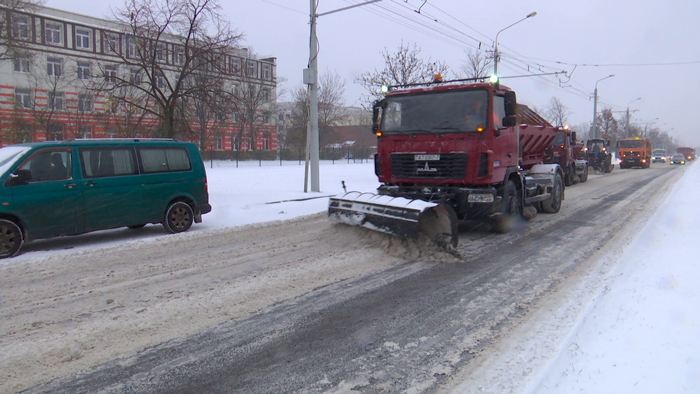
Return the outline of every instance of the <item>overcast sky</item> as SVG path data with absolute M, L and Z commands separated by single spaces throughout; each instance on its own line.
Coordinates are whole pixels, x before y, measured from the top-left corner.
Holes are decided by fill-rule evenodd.
M 383 68 L 381 50 L 393 52 L 403 43 L 419 46 L 422 57 L 446 62 L 452 71 L 445 76 L 452 79 L 464 63 L 466 49 L 479 49 L 491 55 L 496 33 L 536 10 L 537 14 L 500 33 L 498 41 L 502 58 L 498 71 L 504 78 L 502 83 L 516 90 L 520 102 L 542 109 L 546 107 L 552 97 L 557 96 L 572 112 L 568 123 L 575 125 L 593 121 L 593 93 L 597 81 L 612 74 L 616 76 L 598 82 L 599 109 L 612 108 L 621 117 L 628 107 L 633 111 L 632 123 L 658 127 L 668 132 L 682 144 L 700 147 L 700 132 L 695 114 L 700 88 L 700 0 L 652 0 L 598 0 L 576 1 L 548 0 L 483 2 L 464 0 L 384 0 L 376 3 L 319 17 L 317 30 L 320 46 L 318 65 L 321 72 L 337 72 L 346 82 L 346 105 L 359 105 L 363 89 L 354 81 L 361 73 Z M 250 47 L 260 56 L 278 58 L 278 77 L 286 79 L 284 86 L 289 91 L 302 83 L 302 70 L 307 67 L 309 54 L 309 0 L 221 0 L 224 15 L 230 19 L 231 26 L 245 34 L 243 45 Z M 86 8 L 84 2 L 75 0 L 47 0 L 47 6 L 98 17 L 108 17 L 110 8 L 123 8 L 122 0 L 102 0 Z M 318 14 L 364 2 L 359 0 L 319 0 Z M 567 70 L 568 75 L 508 79 L 507 77 Z

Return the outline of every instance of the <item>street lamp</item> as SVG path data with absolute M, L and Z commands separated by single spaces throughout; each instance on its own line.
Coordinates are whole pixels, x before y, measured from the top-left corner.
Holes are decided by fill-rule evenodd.
M 626 119 L 626 123 L 625 138 L 628 138 L 629 136 L 630 116 L 630 112 L 629 105 L 634 102 L 642 99 L 641 98 L 641 97 L 638 98 L 629 102 L 627 106 Z
M 597 84 L 601 81 L 615 76 L 616 75 L 612 74 L 608 76 L 600 79 L 595 83 L 594 98 L 594 107 L 593 128 L 593 134 L 592 138 L 599 138 L 598 132 L 597 119 L 597 103 L 598 93 Z
M 537 12 L 531 12 L 530 14 L 514 23 L 502 29 L 497 33 L 495 41 L 494 60 L 494 76 L 498 78 L 498 64 L 500 56 L 499 54 L 498 47 L 498 35 L 503 31 L 525 20 L 526 19 L 533 17 L 537 15 Z
M 310 51 L 308 68 L 303 71 L 303 83 L 309 85 L 309 116 L 310 118 L 307 133 L 307 146 L 308 150 L 307 157 L 308 162 L 307 166 L 310 170 L 310 176 L 311 192 L 320 192 L 319 161 L 319 152 L 320 148 L 319 143 L 318 116 L 318 68 L 317 64 L 318 48 L 318 42 L 316 34 L 316 21 L 318 17 L 353 8 L 377 2 L 383 0 L 370 0 L 362 3 L 356 4 L 320 14 L 316 14 L 316 8 L 318 4 L 318 0 L 310 0 L 310 23 L 311 27 L 310 38 Z M 305 178 L 304 191 L 307 192 L 307 182 Z

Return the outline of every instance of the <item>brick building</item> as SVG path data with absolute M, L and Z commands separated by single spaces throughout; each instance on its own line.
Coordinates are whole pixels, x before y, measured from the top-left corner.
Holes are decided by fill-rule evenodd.
M 14 12 L 0 7 L 8 31 L 0 33 L 11 35 L 20 42 L 19 46 L 32 56 L 0 62 L 0 144 L 5 145 L 23 142 L 78 138 L 157 137 L 160 119 L 148 110 L 155 110 L 152 101 L 140 102 L 140 108 L 132 102 L 116 100 L 106 86 L 117 78 L 144 78 L 138 70 L 123 60 L 135 55 L 137 39 L 128 33 L 126 27 L 110 21 L 40 6 L 35 12 Z M 277 150 L 277 134 L 273 116 L 269 116 L 261 109 L 251 124 L 239 122 L 239 114 L 233 113 L 209 118 L 195 126 L 189 126 L 189 133 L 178 137 L 197 142 L 202 150 L 219 151 Z M 273 109 L 276 98 L 276 58 L 254 59 L 246 49 L 232 48 L 220 56 L 221 67 L 217 67 L 216 76 L 232 89 L 240 88 L 241 79 L 260 88 L 265 93 L 266 105 Z M 174 78 L 183 60 L 182 47 L 177 37 L 158 42 L 158 61 L 165 73 L 157 78 Z M 96 91 L 96 81 L 103 88 Z M 164 82 L 155 78 L 158 84 Z

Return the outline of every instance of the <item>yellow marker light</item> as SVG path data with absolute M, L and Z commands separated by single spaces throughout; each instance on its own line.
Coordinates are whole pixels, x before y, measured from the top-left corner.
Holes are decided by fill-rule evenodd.
M 382 136 L 383 133 L 381 131 L 377 131 L 376 130 L 375 135 L 378 137 Z
M 2 204 L 3 206 L 7 206 L 11 204 L 8 202 L 3 202 Z
M 477 126 L 476 130 L 478 131 L 476 132 L 482 132 L 484 131 L 484 127 L 482 126 Z
M 434 75 L 434 79 L 433 82 L 442 82 L 443 78 L 441 74 L 440 75 L 439 73 Z

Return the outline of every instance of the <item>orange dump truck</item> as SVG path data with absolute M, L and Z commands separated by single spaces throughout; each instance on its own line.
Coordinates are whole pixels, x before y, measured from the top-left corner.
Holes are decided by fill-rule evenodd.
M 618 160 L 621 169 L 634 167 L 649 168 L 651 164 L 652 156 L 652 145 L 649 139 L 637 137 L 635 138 L 629 138 L 618 140 L 617 144 L 618 152 Z

